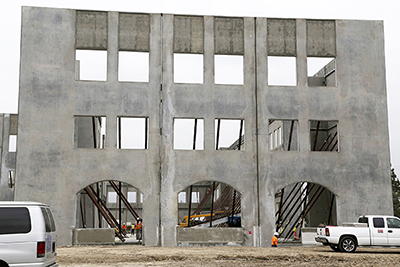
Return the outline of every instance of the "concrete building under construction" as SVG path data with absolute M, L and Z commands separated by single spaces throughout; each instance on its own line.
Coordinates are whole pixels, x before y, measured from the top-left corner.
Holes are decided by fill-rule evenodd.
M 72 245 L 75 229 L 117 228 L 116 234 L 122 239 L 121 224 L 143 218 L 143 241 L 146 246 L 165 246 L 237 243 L 244 246 L 268 246 L 274 232 L 279 231 L 282 241 L 302 237 L 303 230 L 317 226 L 321 223 L 336 224 L 354 220 L 361 214 L 392 214 L 383 21 L 326 20 L 201 16 L 130 13 L 23 7 L 22 18 L 19 114 L 1 116 L 3 143 L 1 178 L 1 198 L 39 201 L 50 205 L 56 218 L 59 245 Z M 18 135 L 16 152 L 7 152 L 9 135 Z M 16 153 L 16 166 L 9 165 Z

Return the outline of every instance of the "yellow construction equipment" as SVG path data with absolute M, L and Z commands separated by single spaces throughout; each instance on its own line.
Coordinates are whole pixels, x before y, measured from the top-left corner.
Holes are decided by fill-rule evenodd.
M 191 220 L 195 218 L 200 218 L 205 217 L 203 218 L 211 217 L 211 213 L 209 214 L 205 214 L 191 215 L 190 218 Z M 181 221 L 179 228 L 187 227 L 188 225 L 188 217 L 190 216 L 184 216 L 184 219 L 182 223 Z M 220 214 L 225 212 L 223 211 L 217 211 L 213 213 L 213 218 L 216 214 Z

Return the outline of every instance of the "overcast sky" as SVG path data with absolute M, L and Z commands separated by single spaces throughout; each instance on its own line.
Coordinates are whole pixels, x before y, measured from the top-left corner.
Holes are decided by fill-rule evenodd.
M 21 14 L 21 6 L 34 6 L 81 9 L 134 12 L 210 15 L 265 17 L 292 18 L 339 19 L 350 19 L 383 20 L 385 28 L 386 72 L 387 81 L 391 160 L 393 166 L 400 175 L 400 119 L 396 117 L 400 115 L 400 67 L 399 38 L 400 30 L 399 13 L 400 9 L 397 1 L 389 0 L 374 1 L 366 0 L 362 1 L 342 0 L 331 1 L 311 0 L 248 0 L 244 1 L 234 0 L 204 0 L 200 1 L 176 0 L 143 0 L 139 1 L 131 0 L 115 0 L 111 1 L 97 0 L 11 0 L 0 3 L 2 13 L 0 17 L 1 33 L 0 52 L 1 56 L 0 65 L 1 80 L 0 93 L 0 113 L 18 113 L 19 61 Z

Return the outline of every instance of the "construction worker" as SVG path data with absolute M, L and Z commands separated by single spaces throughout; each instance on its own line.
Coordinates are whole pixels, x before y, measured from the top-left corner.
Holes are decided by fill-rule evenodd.
M 275 232 L 273 237 L 272 240 L 271 247 L 277 247 L 278 245 L 278 239 L 277 239 L 279 235 L 277 232 Z
M 127 227 L 125 223 L 124 223 L 122 227 L 122 231 L 125 236 L 127 228 Z
M 136 236 L 136 238 L 139 242 L 142 238 L 142 220 L 139 218 L 137 218 L 137 222 L 135 226 Z

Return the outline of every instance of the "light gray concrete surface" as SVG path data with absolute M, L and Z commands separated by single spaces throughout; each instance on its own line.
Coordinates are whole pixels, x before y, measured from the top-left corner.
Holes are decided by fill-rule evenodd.
M 0 172 L 0 201 L 9 201 L 13 200 L 14 196 L 14 188 L 12 184 L 15 180 L 10 181 L 10 175 L 15 177 L 16 159 L 16 152 L 10 152 L 9 148 L 10 142 L 10 135 L 17 135 L 18 127 L 18 115 L 14 114 L 0 114 Z M 11 171 L 14 174 L 10 174 Z
M 177 228 L 177 241 L 178 245 L 186 246 L 187 245 L 205 245 L 222 244 L 226 244 L 230 243 L 239 245 L 243 244 L 243 228 Z
M 115 230 L 112 228 L 89 228 L 81 229 L 75 228 L 73 231 L 73 245 L 111 245 L 115 244 Z
M 268 27 L 268 18 L 225 18 L 204 16 L 204 77 L 204 84 L 173 84 L 174 37 L 181 35 L 187 38 L 200 28 L 198 22 L 189 30 L 182 26 L 183 34 L 174 32 L 174 15 L 149 14 L 150 83 L 117 82 L 119 21 L 119 12 L 107 12 L 108 79 L 104 82 L 75 81 L 76 10 L 23 7 L 22 16 L 21 61 L 16 193 L 15 200 L 35 200 L 51 205 L 57 221 L 60 245 L 71 245 L 76 213 L 76 194 L 89 184 L 109 179 L 125 182 L 139 189 L 144 195 L 143 209 L 144 237 L 147 245 L 177 246 L 178 207 L 177 194 L 190 185 L 202 181 L 218 181 L 230 185 L 242 194 L 242 208 L 243 246 L 269 246 L 275 226 L 275 193 L 283 187 L 303 180 L 324 186 L 336 195 L 338 223 L 355 220 L 361 214 L 392 214 L 389 155 L 388 124 L 385 72 L 383 21 L 311 21 L 303 19 L 290 20 L 291 30 L 271 42 L 267 30 L 278 33 L 276 21 Z M 150 117 L 150 141 L 148 150 L 117 150 L 117 116 Z M 74 116 L 107 116 L 107 135 L 104 149 L 74 148 Z M 295 25 L 295 42 L 297 62 L 297 86 L 268 86 L 267 50 L 276 53 L 293 53 L 293 25 Z M 173 149 L 173 118 L 204 118 L 204 150 L 182 151 Z M 245 119 L 245 151 L 214 150 L 214 120 L 216 119 Z M 214 53 L 244 55 L 244 85 L 214 85 Z M 268 119 L 298 121 L 298 151 L 268 151 Z M 307 55 L 336 56 L 337 87 L 309 87 L 307 83 Z M 338 121 L 339 135 L 339 152 L 310 152 L 309 120 Z M 188 42 L 195 45 L 190 54 L 201 51 L 197 37 L 189 40 L 174 48 L 187 51 Z M 94 38 L 93 48 L 104 49 L 105 44 Z M 289 45 L 284 51 L 267 45 L 283 45 L 287 41 Z M 90 44 L 89 40 L 82 40 L 81 44 Z M 132 49 L 138 50 L 141 45 L 134 45 Z
M 305 245 L 313 245 L 320 244 L 315 241 L 315 237 L 317 234 L 317 228 L 311 227 L 313 228 L 309 227 L 311 228 L 302 228 L 301 232 L 302 234 L 302 244 Z

